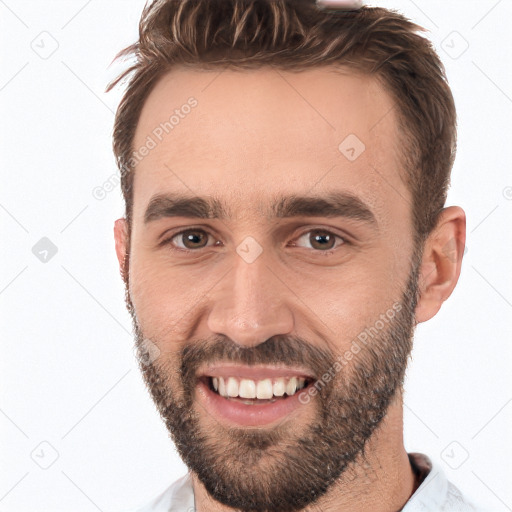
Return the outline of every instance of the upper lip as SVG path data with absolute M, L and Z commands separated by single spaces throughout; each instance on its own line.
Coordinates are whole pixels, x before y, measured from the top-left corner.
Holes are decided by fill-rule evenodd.
M 308 371 L 298 367 L 257 365 L 252 366 L 233 364 L 219 364 L 209 365 L 203 368 L 197 373 L 198 377 L 232 377 L 245 378 L 255 380 L 261 380 L 266 378 L 295 377 L 310 379 L 315 379 Z

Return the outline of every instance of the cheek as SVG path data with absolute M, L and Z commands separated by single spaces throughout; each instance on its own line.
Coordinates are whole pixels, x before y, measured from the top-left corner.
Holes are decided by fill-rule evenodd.
M 347 269 L 339 268 L 329 274 L 329 278 L 322 281 L 324 285 L 320 291 L 317 284 L 316 289 L 304 290 L 304 296 L 308 298 L 308 304 L 314 312 L 318 312 L 322 322 L 330 328 L 329 335 L 338 345 L 337 350 L 346 349 L 355 338 L 368 327 L 372 327 L 379 320 L 381 315 L 392 314 L 398 303 L 401 299 L 404 282 L 407 276 L 403 272 L 405 264 L 401 262 L 400 275 L 396 273 L 396 265 L 393 248 L 383 248 L 377 252 L 373 251 L 360 259 L 356 268 Z
M 196 271 L 191 267 L 178 270 L 171 267 L 164 267 L 155 259 L 134 258 L 130 265 L 130 295 L 138 321 L 146 337 L 167 342 L 183 338 L 187 323 L 190 323 L 190 318 L 195 314 L 210 286 L 198 276 Z

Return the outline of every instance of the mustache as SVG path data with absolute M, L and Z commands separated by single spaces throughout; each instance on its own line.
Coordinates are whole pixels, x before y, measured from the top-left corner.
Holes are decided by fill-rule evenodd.
M 198 369 L 203 365 L 221 362 L 230 364 L 259 365 L 301 366 L 310 370 L 312 375 L 318 378 L 335 363 L 335 356 L 330 350 L 316 347 L 299 337 L 274 336 L 262 343 L 252 347 L 241 346 L 224 336 L 220 335 L 207 340 L 201 340 L 184 346 L 181 351 L 181 374 L 184 382 L 190 382 L 194 379 Z

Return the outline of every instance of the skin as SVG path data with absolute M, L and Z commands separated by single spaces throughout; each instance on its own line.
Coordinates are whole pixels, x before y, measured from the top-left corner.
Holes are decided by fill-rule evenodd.
M 134 204 L 131 234 L 124 218 L 115 221 L 114 234 L 120 269 L 129 276 L 129 298 L 145 338 L 156 340 L 163 359 L 172 367 L 184 346 L 220 333 L 242 347 L 253 348 L 275 335 L 299 336 L 311 345 L 340 355 L 350 348 L 350 341 L 379 318 L 403 293 L 410 273 L 413 250 L 412 197 L 402 178 L 397 149 L 397 123 L 391 98 L 373 78 L 318 68 L 299 73 L 271 70 L 210 72 L 175 69 L 158 83 L 145 102 L 135 134 L 134 148 L 140 148 L 155 128 L 193 95 L 199 104 L 137 164 L 134 185 Z M 359 457 L 350 469 L 350 478 L 341 479 L 307 511 L 394 511 L 402 508 L 417 487 L 404 446 L 402 396 L 399 388 L 381 424 L 368 441 L 366 462 Z M 437 225 L 425 243 L 418 272 L 419 299 L 414 311 L 416 324 L 433 318 L 455 287 L 460 273 L 465 238 L 465 213 L 459 206 L 444 208 Z M 351 192 L 369 205 L 377 219 L 378 230 L 349 218 L 309 217 L 270 220 L 261 214 L 275 194 L 321 195 L 336 189 Z M 145 225 L 144 212 L 152 195 L 168 191 L 218 197 L 235 215 L 224 221 L 211 219 L 163 218 Z M 192 254 L 173 252 L 170 245 L 158 246 L 159 241 L 187 227 L 201 228 L 211 234 L 211 245 Z M 349 233 L 352 244 L 340 244 L 333 254 L 326 256 L 304 234 L 318 227 L 340 236 Z M 212 499 L 196 475 L 192 474 L 197 511 L 219 512 L 233 510 Z M 337 148 L 348 134 L 355 134 L 365 145 L 365 149 L 355 161 L 350 161 Z M 235 250 L 248 235 L 256 239 L 264 252 L 250 265 Z M 311 421 L 316 409 L 304 407 L 304 413 L 295 416 L 294 429 L 301 432 Z M 204 410 L 197 409 L 198 419 L 205 427 L 213 425 Z M 179 395 L 179 384 L 169 369 L 169 383 Z

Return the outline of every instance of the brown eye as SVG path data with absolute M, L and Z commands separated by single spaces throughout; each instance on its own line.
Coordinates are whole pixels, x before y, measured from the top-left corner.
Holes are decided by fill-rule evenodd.
M 298 240 L 305 240 L 309 245 L 310 243 L 311 248 L 320 251 L 328 251 L 334 249 L 336 246 L 336 239 L 341 240 L 340 246 L 345 242 L 343 238 L 333 233 L 326 230 L 320 229 L 314 229 L 316 230 L 311 230 L 305 233 L 298 238 Z
M 209 234 L 203 230 L 195 229 L 189 229 L 176 234 L 169 240 L 172 243 L 173 240 L 177 240 L 175 244 L 178 248 L 186 250 L 190 250 L 199 249 L 203 248 L 207 246 Z

